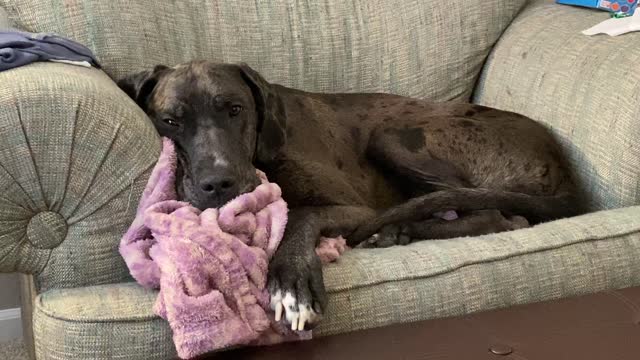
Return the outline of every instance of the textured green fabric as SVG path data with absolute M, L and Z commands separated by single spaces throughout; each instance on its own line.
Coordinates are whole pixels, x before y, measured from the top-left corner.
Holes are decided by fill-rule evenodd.
M 57 212 L 47 211 L 36 213 L 28 222 L 26 232 L 26 236 L 30 244 L 39 249 L 53 249 L 61 244 L 65 239 L 68 229 L 68 225 L 65 218 Z
M 640 204 L 640 110 L 640 73 L 637 69 L 640 62 L 640 33 L 633 33 L 614 38 L 605 35 L 590 37 L 581 34 L 582 31 L 606 19 L 607 13 L 537 1 L 535 6 L 528 7 L 514 22 L 501 38 L 486 66 L 475 97 L 475 102 L 524 114 L 549 125 L 557 135 L 570 159 L 585 194 L 595 209 L 612 208 Z
M 175 352 L 172 337 L 172 332 L 166 321 L 153 315 L 151 309 L 156 297 L 156 292 L 144 290 L 135 283 L 124 283 L 81 288 L 52 290 L 39 295 L 35 302 L 34 322 L 35 346 L 38 360 L 113 359 L 142 360 L 175 359 Z
M 158 135 L 144 113 L 101 71 L 62 64 L 40 63 L 0 73 L 0 187 L 4 190 L 0 200 L 0 271 L 36 273 L 38 286 L 42 289 L 77 286 L 122 281 L 129 278 L 128 272 L 117 251 L 118 240 L 131 222 L 142 190 L 159 153 L 160 147 Z
M 8 28 L 12 25 L 5 10 L 2 8 L 0 8 L 0 29 Z
M 542 225 L 529 229 L 480 237 L 438 241 L 427 241 L 406 246 L 385 249 L 348 251 L 337 263 L 325 268 L 325 279 L 330 300 L 327 315 L 315 333 L 319 336 L 397 323 L 443 317 L 618 288 L 640 285 L 640 206 L 591 214 Z M 174 354 L 169 325 L 153 315 L 152 309 L 156 296 L 156 292 L 144 290 L 132 282 L 82 288 L 51 290 L 40 295 L 36 301 L 35 319 L 38 359 L 107 359 L 120 357 L 130 359 L 170 359 Z
M 56 32 L 79 41 L 93 49 L 103 63 L 108 74 L 118 78 L 125 74 L 161 63 L 171 65 L 197 58 L 248 63 L 272 81 L 304 90 L 334 92 L 357 91 L 376 92 L 383 91 L 424 98 L 441 99 L 468 98 L 490 48 L 526 0 L 486 0 L 481 2 L 465 0 L 362 0 L 234 1 L 193 0 L 189 1 L 119 0 L 0 0 L 0 6 L 4 6 L 18 25 L 30 31 Z

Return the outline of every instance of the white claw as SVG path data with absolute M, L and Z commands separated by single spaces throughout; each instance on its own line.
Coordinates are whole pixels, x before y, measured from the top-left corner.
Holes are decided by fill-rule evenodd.
M 282 303 L 278 303 L 276 306 L 275 313 L 275 321 L 278 322 L 282 319 L 283 307 Z
M 283 298 L 282 303 L 284 306 L 285 315 L 287 322 L 291 324 L 292 331 L 296 329 L 299 316 L 297 309 L 297 300 L 291 292 L 287 292 Z
M 300 305 L 300 314 L 299 321 L 298 330 L 302 331 L 303 330 L 306 323 L 312 323 L 316 320 L 317 316 L 317 314 L 313 311 L 309 305 Z
M 319 317 L 309 304 L 298 304 L 297 300 L 293 293 L 289 292 L 285 293 L 283 298 L 282 293 L 279 289 L 271 298 L 271 307 L 275 312 L 275 320 L 280 321 L 284 318 L 290 324 L 293 331 L 303 331 L 306 324 L 314 323 Z
M 275 321 L 277 322 L 281 320 L 282 318 L 283 309 L 282 298 L 282 293 L 279 289 L 275 294 L 271 296 L 270 303 L 271 308 L 275 311 Z

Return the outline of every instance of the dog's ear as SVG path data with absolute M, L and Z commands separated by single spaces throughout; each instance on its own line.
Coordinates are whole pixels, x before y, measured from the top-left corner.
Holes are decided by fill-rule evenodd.
M 117 85 L 144 110 L 147 111 L 148 100 L 160 77 L 169 71 L 169 67 L 162 65 L 156 65 L 152 70 L 146 70 L 132 74 L 123 78 L 117 82 Z
M 281 148 L 285 145 L 286 139 L 286 116 L 283 103 L 275 88 L 263 78 L 260 74 L 244 63 L 240 63 L 239 66 L 242 77 L 251 89 L 256 104 L 258 117 L 257 132 L 255 155 L 257 161 L 261 163 L 268 163 L 275 160 Z

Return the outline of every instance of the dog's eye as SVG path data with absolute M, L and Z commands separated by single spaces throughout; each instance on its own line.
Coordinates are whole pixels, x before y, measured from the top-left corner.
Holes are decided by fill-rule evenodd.
M 235 116 L 239 114 L 242 110 L 242 106 L 238 105 L 234 105 L 231 107 L 230 116 Z
M 169 118 L 163 118 L 162 121 L 166 124 L 174 127 L 178 127 L 179 125 L 179 124 L 175 119 Z

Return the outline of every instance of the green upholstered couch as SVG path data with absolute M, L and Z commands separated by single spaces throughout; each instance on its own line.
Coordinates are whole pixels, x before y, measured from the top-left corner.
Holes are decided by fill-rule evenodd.
M 196 58 L 249 63 L 269 80 L 306 90 L 332 92 L 382 91 L 435 100 L 470 101 L 528 115 L 551 128 L 565 150 L 594 213 L 513 232 L 480 237 L 415 243 L 409 246 L 347 252 L 340 261 L 324 268 L 330 302 L 325 319 L 314 335 L 321 336 L 396 323 L 456 315 L 640 284 L 640 148 L 636 142 L 640 135 L 640 33 L 616 38 L 583 36 L 580 31 L 608 17 L 606 13 L 557 5 L 550 1 L 502 0 L 421 0 L 177 1 L 77 0 L 0 0 L 13 26 L 32 32 L 55 32 L 84 43 L 94 51 L 104 66 L 102 71 L 61 64 L 40 63 L 0 73 L 0 271 L 30 274 L 25 280 L 24 319 L 38 359 L 168 359 L 175 355 L 169 327 L 151 311 L 156 295 L 135 285 L 117 251 L 119 239 L 132 219 L 140 195 L 160 150 L 159 138 L 144 113 L 115 85 L 113 78 L 161 63 L 170 65 Z

